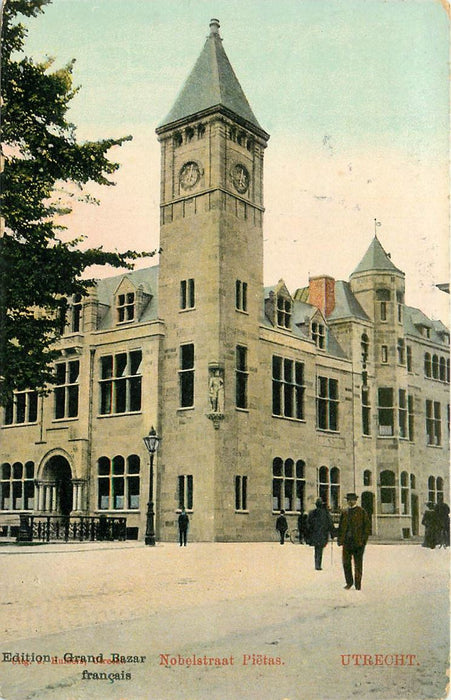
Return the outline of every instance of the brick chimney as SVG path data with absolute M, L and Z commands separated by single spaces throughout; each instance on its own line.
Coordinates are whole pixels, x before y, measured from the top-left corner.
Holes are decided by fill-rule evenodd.
M 326 318 L 331 314 L 335 306 L 335 279 L 329 276 L 321 275 L 323 276 L 309 277 L 309 292 L 308 303 L 320 309 Z

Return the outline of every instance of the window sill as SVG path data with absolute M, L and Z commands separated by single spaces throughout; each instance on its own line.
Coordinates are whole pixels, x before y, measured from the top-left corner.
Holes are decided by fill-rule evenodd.
M 38 425 L 38 420 L 34 422 L 16 423 L 4 425 L 0 426 L 4 429 L 17 428 L 23 427 L 36 426 Z
M 177 412 L 181 412 L 190 411 L 195 409 L 195 406 L 188 406 L 186 407 L 179 407 L 175 410 L 177 410 Z
M 78 420 L 80 418 L 77 416 L 75 417 L 65 417 L 56 419 L 56 418 L 51 420 L 52 424 L 60 424 L 66 422 L 73 422 Z
M 235 406 L 235 410 L 238 412 L 243 413 L 249 413 L 250 411 L 250 409 L 248 408 L 246 408 Z
M 340 435 L 340 431 L 338 430 L 334 430 L 323 428 L 318 428 L 319 427 L 316 428 L 317 432 L 329 435 Z
M 306 419 L 302 418 L 297 418 L 288 416 L 284 416 L 276 414 L 272 414 L 272 417 L 276 419 L 286 420 L 291 422 L 300 423 L 306 424 Z
M 137 513 L 135 514 L 140 514 L 140 509 L 101 509 L 103 510 L 98 510 L 94 511 L 96 515 L 96 516 L 100 516 L 104 514 L 122 514 L 126 513 L 131 514 Z
M 246 316 L 249 316 L 249 312 L 246 310 L 235 307 L 235 311 L 238 313 L 240 313 Z
M 443 447 L 443 445 L 439 444 L 441 445 L 435 444 L 431 444 L 427 443 L 425 447 L 437 449 L 442 449 Z
M 140 411 L 134 411 L 117 413 L 103 414 L 98 414 L 96 417 L 100 419 L 109 418 L 114 418 L 126 416 L 135 416 L 140 415 L 142 414 L 142 410 L 138 410 Z
M 249 514 L 249 510 L 244 510 L 238 509 L 238 510 L 236 509 L 234 514 L 247 515 Z
M 179 313 L 184 313 L 197 310 L 196 309 L 195 305 L 194 307 L 189 307 L 181 309 L 179 309 Z

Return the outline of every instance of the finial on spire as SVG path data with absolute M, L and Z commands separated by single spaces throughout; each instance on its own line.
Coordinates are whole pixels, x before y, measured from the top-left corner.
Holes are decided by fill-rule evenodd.
M 219 32 L 220 24 L 218 19 L 214 18 L 210 20 L 210 36 L 217 35 L 219 35 Z
M 375 233 L 375 237 L 377 237 L 377 227 L 379 227 L 381 226 L 381 222 L 377 221 L 377 220 L 375 217 L 374 219 Z

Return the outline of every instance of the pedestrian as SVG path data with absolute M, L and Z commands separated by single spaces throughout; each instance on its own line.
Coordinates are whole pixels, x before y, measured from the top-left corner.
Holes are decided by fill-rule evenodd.
M 438 497 L 438 501 L 435 509 L 437 522 L 438 536 L 438 543 L 439 547 L 443 546 L 445 548 L 449 547 L 450 543 L 450 508 L 448 504 L 444 502 L 442 497 Z
M 318 498 L 315 503 L 316 507 L 309 512 L 307 521 L 308 525 L 309 539 L 309 544 L 314 547 L 314 556 L 315 570 L 321 570 L 323 551 L 328 542 L 329 535 L 333 538 L 335 533 L 332 518 L 321 498 Z
M 422 520 L 422 524 L 425 528 L 424 539 L 422 546 L 428 548 L 435 549 L 436 545 L 438 542 L 438 535 L 439 525 L 434 503 L 432 502 L 428 502 L 425 504 L 427 509 L 424 513 Z
M 186 546 L 187 542 L 187 535 L 189 524 L 189 518 L 186 512 L 184 506 L 178 518 L 179 536 L 180 546 Z
M 365 548 L 370 532 L 370 521 L 368 515 L 364 509 L 357 505 L 358 496 L 354 492 L 346 494 L 346 500 L 349 507 L 341 513 L 338 529 L 338 545 L 343 547 L 342 554 L 343 568 L 346 582 L 345 589 L 350 589 L 354 584 L 356 590 L 360 590 L 363 571 L 363 557 Z M 352 568 L 352 560 L 354 563 L 354 575 Z
M 285 511 L 282 509 L 276 521 L 276 529 L 279 533 L 280 539 L 280 544 L 283 545 L 285 538 L 285 534 L 288 529 L 287 521 L 285 515 Z
M 298 517 L 298 525 L 299 539 L 300 545 L 304 543 L 308 544 L 308 513 L 301 513 Z

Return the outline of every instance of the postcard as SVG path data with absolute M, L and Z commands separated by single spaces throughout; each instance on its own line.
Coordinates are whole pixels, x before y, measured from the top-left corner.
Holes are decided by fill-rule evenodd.
M 2 36 L 2 125 L 0 501 L 1 612 L 0 643 L 0 698 L 7 700 L 304 700 L 360 699 L 399 700 L 447 697 L 449 681 L 449 17 L 448 0 L 247 0 L 28 0 L 4 0 Z

